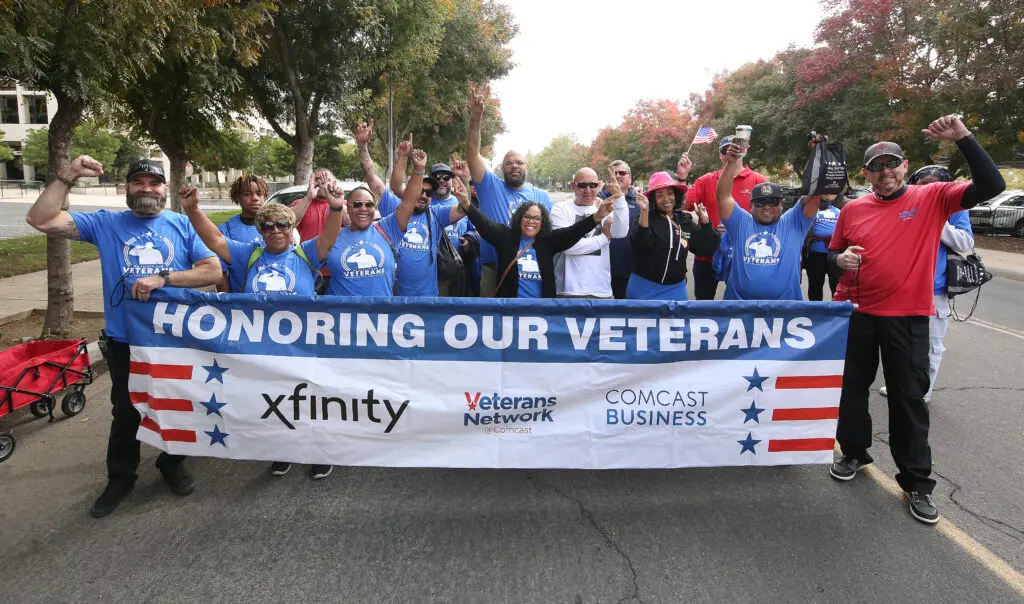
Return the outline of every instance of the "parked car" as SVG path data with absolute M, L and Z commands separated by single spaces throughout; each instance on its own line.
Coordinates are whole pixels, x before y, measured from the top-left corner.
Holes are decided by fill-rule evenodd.
M 1024 190 L 1011 190 L 1003 193 L 991 200 L 984 202 L 969 210 L 969 216 L 972 228 L 976 233 L 1009 233 L 1018 237 L 1024 238 Z
M 266 202 L 273 203 L 279 203 L 290 206 L 293 202 L 304 197 L 307 190 L 307 185 L 298 185 L 285 188 L 275 192 L 267 198 Z

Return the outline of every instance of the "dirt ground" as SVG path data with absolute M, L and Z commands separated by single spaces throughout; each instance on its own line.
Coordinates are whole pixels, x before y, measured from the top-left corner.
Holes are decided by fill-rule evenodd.
M 40 336 L 45 315 L 41 313 L 34 313 L 28 317 L 20 320 L 0 325 L 0 351 L 21 343 L 23 338 L 28 337 L 35 339 Z M 104 326 L 104 318 L 100 316 L 87 317 L 76 315 L 72 322 L 71 339 L 85 338 L 90 341 L 98 339 L 100 331 Z
M 981 235 L 975 234 L 975 243 L 977 248 L 981 248 L 1014 253 L 1024 253 L 1024 239 L 1014 237 L 1007 235 Z

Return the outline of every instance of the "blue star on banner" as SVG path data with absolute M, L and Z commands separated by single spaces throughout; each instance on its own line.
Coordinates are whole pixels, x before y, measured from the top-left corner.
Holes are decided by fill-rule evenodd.
M 759 424 L 759 414 L 766 410 L 762 408 L 757 408 L 754 401 L 752 401 L 750 408 L 740 409 L 745 415 L 744 424 L 752 420 Z
M 737 441 L 737 442 L 743 446 L 740 452 L 741 456 L 745 452 L 749 450 L 752 454 L 756 455 L 755 445 L 763 441 L 754 439 L 749 431 L 746 439 Z
M 206 379 L 206 383 L 215 380 L 223 384 L 223 375 L 228 369 L 219 365 L 216 359 L 214 359 L 213 364 L 208 366 L 203 366 L 203 369 L 207 371 L 208 375 Z
M 229 433 L 220 431 L 219 426 L 215 425 L 213 431 L 203 431 L 211 438 L 210 445 L 220 444 L 226 448 L 226 439 L 229 435 Z
M 768 377 L 760 376 L 757 371 L 756 366 L 754 372 L 752 376 L 743 376 L 749 383 L 747 390 L 748 392 L 753 389 L 756 388 L 763 393 L 763 382 L 768 379 Z
M 216 414 L 221 417 L 223 417 L 219 410 L 227 404 L 216 401 L 215 394 L 211 394 L 211 401 L 200 401 L 200 404 L 206 407 L 207 415 Z

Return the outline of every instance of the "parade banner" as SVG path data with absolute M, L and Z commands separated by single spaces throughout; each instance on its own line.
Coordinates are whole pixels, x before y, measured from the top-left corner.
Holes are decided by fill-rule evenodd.
M 138 440 L 177 455 L 359 466 L 491 468 L 659 468 L 830 463 L 832 456 L 851 304 L 842 303 L 768 302 L 698 302 L 302 297 L 202 293 L 190 290 L 160 289 L 147 303 L 125 300 L 131 349 L 130 397 L 142 417 Z

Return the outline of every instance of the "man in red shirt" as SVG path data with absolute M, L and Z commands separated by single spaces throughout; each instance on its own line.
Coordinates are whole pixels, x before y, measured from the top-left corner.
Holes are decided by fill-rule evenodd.
M 930 478 L 932 462 L 928 441 L 929 413 L 923 397 L 929 388 L 929 316 L 934 314 L 932 291 L 937 250 L 945 221 L 954 213 L 1000 194 L 1006 186 L 995 164 L 956 115 L 936 119 L 923 133 L 939 141 L 954 141 L 971 169 L 972 181 L 934 183 L 922 186 L 904 184 L 908 165 L 900 146 L 891 142 L 878 142 L 866 150 L 862 172 L 874 191 L 843 206 L 829 246 L 828 262 L 844 270 L 834 300 L 848 300 L 858 305 L 850 320 L 838 422 L 837 437 L 843 454 L 830 467 L 830 475 L 839 481 L 851 480 L 861 468 L 873 461 L 867 451 L 872 442 L 871 418 L 868 409 L 869 389 L 877 374 L 879 353 L 888 390 L 890 450 L 899 471 L 895 478 L 906 494 L 912 517 L 932 525 L 940 518 L 931 496 L 936 481 Z
M 718 212 L 716 190 L 722 170 L 718 170 L 699 177 L 686 193 L 685 211 L 694 211 L 696 204 L 700 203 L 704 204 L 712 224 L 720 233 L 724 231 Z M 712 257 L 695 256 L 693 268 L 694 296 L 698 300 L 713 300 L 716 294 L 718 282 L 712 269 Z M 756 185 L 769 181 L 766 177 L 744 165 L 742 170 L 735 179 L 731 196 L 739 206 L 749 212 L 751 207 L 751 194 Z M 733 141 L 734 136 L 727 136 L 720 140 L 720 157 L 723 169 L 728 161 L 727 149 Z
M 305 196 L 291 204 L 295 217 L 296 222 L 295 227 L 299 234 L 301 243 L 314 238 L 321 234 L 330 209 L 330 202 L 319 192 L 337 181 L 332 172 L 326 168 L 319 168 L 314 171 L 309 180 L 309 186 Z M 325 293 L 328 282 L 329 270 L 326 265 L 319 271 L 323 278 L 318 280 L 317 291 L 319 295 Z M 347 216 L 343 216 L 343 227 L 347 222 Z

